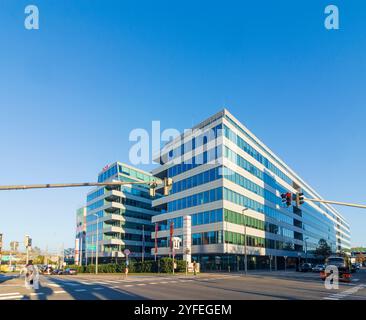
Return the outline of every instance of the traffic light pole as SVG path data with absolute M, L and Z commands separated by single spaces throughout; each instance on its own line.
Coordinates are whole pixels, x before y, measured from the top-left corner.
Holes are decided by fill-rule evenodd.
M 56 188 L 79 187 L 102 186 L 118 186 L 132 184 L 147 184 L 149 185 L 157 182 L 151 181 L 153 182 L 150 182 L 140 181 L 142 182 L 131 182 L 120 181 L 116 182 L 103 182 L 99 183 L 93 182 L 77 183 L 73 183 L 51 184 L 44 184 L 22 185 L 16 185 L 0 186 L 0 191 L 11 190 L 22 190 L 35 189 Z
M 350 203 L 335 201 L 326 200 L 314 198 L 304 198 L 304 201 L 316 202 L 332 204 L 337 205 L 341 205 L 346 206 L 359 208 L 366 209 L 366 205 L 365 205 Z

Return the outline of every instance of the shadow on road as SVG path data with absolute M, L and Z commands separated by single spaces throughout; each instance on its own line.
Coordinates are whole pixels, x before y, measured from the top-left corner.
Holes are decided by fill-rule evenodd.
M 86 285 L 72 279 L 59 279 L 51 277 L 47 277 L 47 282 L 59 285 L 58 290 L 63 290 L 69 295 L 68 300 L 70 297 L 75 300 L 146 300 L 146 298 L 142 296 L 126 291 L 121 288 L 115 289 L 102 284 L 90 284 Z M 66 298 L 61 297 L 58 299 L 58 295 L 54 295 L 52 299 L 60 300 L 64 300 Z M 48 290 L 55 291 L 47 287 Z

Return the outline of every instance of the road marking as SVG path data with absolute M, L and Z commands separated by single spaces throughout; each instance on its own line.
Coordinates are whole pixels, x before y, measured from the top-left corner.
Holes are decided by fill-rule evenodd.
M 365 288 L 366 286 L 366 285 L 361 284 L 361 285 L 356 286 L 346 290 L 342 292 L 333 294 L 328 297 L 324 298 L 325 299 L 329 300 L 334 299 L 339 300 L 337 299 L 345 298 L 352 295 L 353 294 L 357 293 L 360 290 Z
M 81 284 L 88 285 L 92 285 L 95 283 L 87 282 L 80 282 Z
M 103 290 L 105 288 L 101 287 L 95 287 L 97 288 L 93 288 L 93 290 Z
M 78 292 L 84 292 L 88 290 L 84 289 L 76 289 L 73 291 Z
M 55 294 L 66 293 L 66 291 L 60 290 L 58 291 L 54 291 Z
M 53 287 L 57 287 L 60 288 L 61 286 L 57 284 L 54 284 L 50 283 L 52 284 L 48 284 Z
M 139 284 L 136 285 L 138 286 L 145 286 L 147 284 L 141 283 Z
M 354 279 L 351 281 L 356 282 L 360 281 L 360 279 L 356 279 L 358 278 Z
M 109 280 L 105 281 L 109 283 L 114 283 L 115 284 L 120 282 L 117 281 Z
M 44 295 L 44 293 L 40 292 L 38 293 L 32 293 L 29 295 L 33 296 Z
M 160 284 L 167 284 L 169 282 L 166 281 L 162 281 L 164 282 L 160 282 Z
M 152 285 L 156 285 L 158 283 L 154 282 L 152 282 L 148 284 Z
M 131 287 L 135 285 L 133 285 L 126 285 L 123 287 Z
M 0 296 L 6 296 L 17 295 L 21 294 L 19 292 L 16 292 L 12 293 L 6 293 L 0 294 Z
M 11 295 L 13 296 L 0 297 L 0 300 L 17 299 L 20 299 L 24 297 L 23 295 Z

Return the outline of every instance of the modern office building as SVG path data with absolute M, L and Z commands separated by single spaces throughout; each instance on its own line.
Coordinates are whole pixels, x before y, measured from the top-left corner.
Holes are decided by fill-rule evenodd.
M 225 109 L 165 145 L 160 154 L 155 160 L 161 165 L 151 173 L 159 178 L 170 177 L 174 180 L 171 195 L 153 200 L 153 206 L 163 214 L 153 216 L 152 221 L 158 224 L 159 256 L 170 255 L 171 222 L 174 223 L 173 236 L 182 238 L 182 245 L 175 253 L 188 260 L 193 259 L 199 262 L 203 270 L 214 269 L 243 269 L 245 249 L 247 249 L 249 268 L 260 268 L 264 267 L 283 268 L 285 263 L 289 266 L 311 259 L 320 239 L 325 239 L 335 253 L 350 248 L 350 228 L 344 218 L 330 205 L 305 202 L 299 209 L 296 205 L 288 207 L 282 203 L 281 194 L 287 192 L 297 193 L 300 189 L 307 198 L 321 198 L 320 195 L 231 114 Z M 153 239 L 156 232 L 151 233 Z
M 84 265 L 86 261 L 86 227 L 86 216 L 87 210 L 85 206 L 83 207 L 78 209 L 76 213 L 76 231 L 74 257 L 75 264 L 80 265 Z
M 151 248 L 155 246 L 150 235 L 154 227 L 151 221 L 153 215 L 161 212 L 158 208 L 152 209 L 152 201 L 149 194 L 149 186 L 141 184 L 127 184 L 122 186 L 104 187 L 97 187 L 87 194 L 86 219 L 86 235 L 87 257 L 88 263 L 95 263 L 96 253 L 96 248 L 98 251 L 98 262 L 103 263 L 114 262 L 119 258 L 124 257 L 123 251 L 128 248 L 131 252 L 130 257 L 139 259 L 143 257 L 147 259 L 151 257 Z M 155 179 L 150 173 L 143 171 L 122 163 L 116 162 L 104 168 L 102 172 L 98 175 L 98 182 L 109 182 L 116 181 L 135 182 L 139 181 L 148 182 Z

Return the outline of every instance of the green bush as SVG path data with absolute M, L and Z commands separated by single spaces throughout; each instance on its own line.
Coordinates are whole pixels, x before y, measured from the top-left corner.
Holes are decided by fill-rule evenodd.
M 173 262 L 172 258 L 165 257 L 160 259 L 156 262 L 151 260 L 145 261 L 144 262 L 132 260 L 129 261 L 129 273 L 155 273 L 159 272 L 164 273 L 172 273 Z M 98 264 L 98 273 L 124 273 L 126 265 L 124 260 L 122 263 L 116 264 Z M 80 266 L 74 265 L 69 265 L 68 268 L 72 268 L 76 269 L 80 273 L 95 273 L 95 265 Z M 186 268 L 186 263 L 184 260 L 180 260 L 174 259 L 177 265 L 176 272 L 185 272 Z

